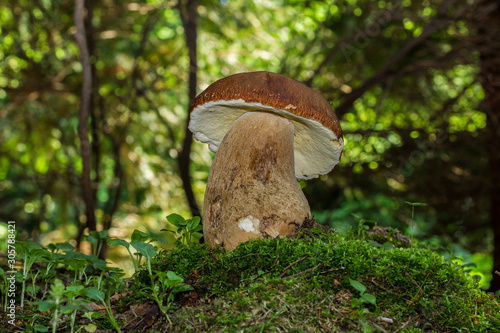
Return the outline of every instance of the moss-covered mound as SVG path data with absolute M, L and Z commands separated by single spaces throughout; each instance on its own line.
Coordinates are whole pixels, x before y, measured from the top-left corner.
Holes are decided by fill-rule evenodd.
M 231 252 L 208 248 L 204 245 L 168 251 L 157 257 L 153 265 L 156 271 L 174 271 L 194 287 L 194 292 L 178 294 L 177 304 L 179 308 L 171 314 L 172 327 L 168 323 L 152 325 L 154 329 L 181 332 L 219 331 L 236 332 L 360 332 L 364 331 L 393 332 L 500 332 L 500 306 L 496 298 L 479 290 L 475 281 L 457 265 L 446 261 L 437 254 L 425 249 L 389 247 L 363 240 L 346 238 L 334 233 L 323 233 L 319 233 L 292 239 L 276 239 L 256 240 L 244 243 Z M 141 288 L 142 282 L 148 283 L 146 271 L 136 277 L 135 288 Z

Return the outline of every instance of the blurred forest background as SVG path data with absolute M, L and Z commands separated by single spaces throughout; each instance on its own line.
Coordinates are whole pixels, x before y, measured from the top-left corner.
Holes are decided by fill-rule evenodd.
M 496 0 L 378 0 L 217 0 L 99 0 L 2 0 L 0 10 L 0 221 L 15 220 L 25 236 L 42 243 L 72 239 L 78 244 L 89 230 L 109 230 L 111 235 L 126 238 L 135 228 L 156 233 L 167 225 L 166 214 L 199 215 L 213 154 L 186 130 L 189 102 L 213 81 L 238 72 L 265 70 L 285 74 L 314 88 L 333 104 L 344 130 L 345 148 L 340 165 L 324 177 L 301 183 L 318 223 L 329 224 L 341 233 L 362 222 L 397 228 L 451 259 L 476 264 L 474 272 L 482 277 L 482 287 L 500 290 L 500 277 L 492 273 L 500 268 L 500 8 Z M 405 201 L 427 203 L 415 209 L 415 219 Z M 3 225 L 0 236 L 7 235 Z

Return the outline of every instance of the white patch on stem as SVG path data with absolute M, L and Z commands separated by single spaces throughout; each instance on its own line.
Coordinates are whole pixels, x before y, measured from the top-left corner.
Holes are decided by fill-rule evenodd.
M 249 216 L 243 217 L 238 220 L 238 227 L 242 230 L 246 232 L 251 232 L 257 234 L 259 233 L 259 227 L 260 221 L 252 216 L 251 215 Z

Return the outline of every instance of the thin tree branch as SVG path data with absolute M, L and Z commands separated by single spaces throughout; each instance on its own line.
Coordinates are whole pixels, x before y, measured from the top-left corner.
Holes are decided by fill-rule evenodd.
M 188 109 L 192 102 L 196 97 L 197 77 L 197 14 L 198 0 L 179 0 L 178 7 L 182 22 L 184 28 L 189 57 L 189 75 L 188 94 L 189 98 Z M 185 135 L 181 151 L 179 152 L 177 160 L 183 186 L 190 209 L 193 216 L 199 216 L 200 213 L 192 187 L 189 168 L 190 164 L 190 154 L 193 137 L 188 128 L 190 118 L 188 110 L 185 127 Z
M 141 97 L 145 99 L 148 104 L 149 108 L 154 111 L 158 118 L 161 123 L 166 127 L 168 134 L 167 134 L 172 143 L 173 146 L 175 146 L 175 137 L 172 128 L 166 119 L 162 117 L 159 111 L 159 107 L 147 96 L 147 89 L 139 85 L 139 82 L 144 82 L 139 69 L 139 62 L 138 60 L 144 52 L 146 45 L 149 33 L 153 28 L 157 20 L 156 14 L 160 11 L 161 7 L 168 4 L 171 5 L 171 3 L 165 2 L 162 6 L 158 8 L 154 11 L 146 18 L 141 34 L 141 38 L 138 49 L 135 55 L 134 60 L 133 68 L 131 77 L 132 79 L 132 86 L 135 92 L 136 97 Z
M 94 178 L 92 181 L 93 186 L 92 187 L 93 199 L 96 206 L 97 206 L 97 193 L 100 183 L 100 178 L 101 150 L 101 132 L 99 120 L 99 117 L 96 113 L 95 101 L 94 97 L 97 93 L 98 81 L 95 62 L 90 62 L 92 83 L 92 93 L 90 97 L 89 108 L 91 132 L 92 158 L 94 173 Z M 87 16 L 84 21 L 85 27 L 85 33 L 89 57 L 95 57 L 95 52 L 94 29 L 92 24 L 93 18 L 93 0 L 85 0 L 85 8 Z
M 92 148 L 89 141 L 88 126 L 89 111 L 92 93 L 92 73 L 89 54 L 87 45 L 84 20 L 84 0 L 75 0 L 74 20 L 76 28 L 74 36 L 80 51 L 80 57 L 82 65 L 82 87 L 81 100 L 79 112 L 78 135 L 80 140 L 82 164 L 82 176 L 81 183 L 87 218 L 86 224 L 91 231 L 96 230 L 95 209 L 92 190 L 91 175 L 91 156 Z
M 330 49 L 322 61 L 314 71 L 310 78 L 304 82 L 307 86 L 311 86 L 315 78 L 327 64 L 329 64 L 335 57 L 338 54 L 342 51 L 346 44 L 353 44 L 358 36 L 359 30 L 353 34 L 349 36 L 343 37 L 340 41 L 336 43 L 334 47 Z M 385 29 L 392 21 L 394 16 L 394 12 L 400 7 L 400 3 L 396 3 L 396 5 L 389 11 L 388 15 L 384 12 L 380 13 L 374 23 L 373 23 L 364 30 L 367 31 L 372 31 L 375 29 L 380 29 L 380 33 L 382 33 L 382 25 Z M 388 20 L 385 18 L 389 16 Z
M 422 33 L 417 37 L 411 40 L 375 74 L 369 78 L 359 87 L 355 89 L 346 96 L 342 104 L 336 108 L 336 113 L 339 118 L 341 117 L 352 107 L 353 103 L 367 91 L 381 82 L 383 82 L 385 77 L 387 77 L 392 69 L 397 65 L 414 50 L 428 39 L 432 35 L 447 25 L 450 19 L 445 16 L 450 7 L 453 6 L 456 0 L 449 0 L 443 4 L 434 18 L 424 29 Z M 457 10 L 453 17 L 461 17 L 471 5 L 466 5 Z

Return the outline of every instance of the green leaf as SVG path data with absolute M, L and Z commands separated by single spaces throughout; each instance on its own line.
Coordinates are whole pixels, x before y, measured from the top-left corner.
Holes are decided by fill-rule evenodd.
M 71 251 L 65 253 L 65 256 L 67 260 L 76 260 L 87 261 L 91 261 L 96 257 L 93 257 L 83 253 Z
M 174 213 L 167 216 L 167 220 L 173 225 L 177 227 L 184 226 L 188 223 L 187 222 L 183 217 L 179 215 Z
M 87 265 L 87 261 L 85 260 L 74 258 L 76 259 L 71 259 L 67 261 L 69 269 L 77 271 L 81 269 Z
M 201 222 L 201 218 L 200 216 L 196 216 L 192 218 L 192 222 L 193 221 L 195 225 L 197 225 Z
M 422 203 L 414 202 L 416 203 L 405 201 L 406 204 L 413 206 L 427 206 L 427 204 L 426 203 Z
M 196 232 L 197 233 L 193 233 L 192 236 L 192 237 L 194 241 L 191 243 L 195 243 L 199 242 L 199 241 L 203 236 L 203 234 Z
M 362 305 L 362 301 L 360 299 L 356 298 L 352 298 L 351 301 L 351 307 L 354 308 L 358 307 Z
M 131 236 L 131 241 L 136 241 L 141 242 L 145 241 L 150 238 L 148 234 L 139 230 L 135 229 Z
M 359 291 L 360 293 L 364 293 L 365 292 L 367 288 L 361 283 L 360 282 L 355 280 L 349 279 L 349 281 L 352 287 Z
M 193 229 L 195 226 L 193 221 L 192 220 L 188 220 L 187 222 L 186 229 L 189 230 Z
M 51 286 L 51 289 L 50 294 L 55 298 L 61 298 L 64 294 L 65 287 L 62 281 L 56 278 Z
M 90 311 L 83 314 L 82 317 L 86 318 L 92 321 L 93 319 L 97 319 L 105 316 L 105 314 L 100 312 L 96 312 Z
M 77 296 L 80 292 L 80 291 L 84 289 L 84 286 L 80 284 L 73 284 L 66 287 L 66 291 L 68 291 L 76 294 Z
M 94 259 L 96 260 L 92 260 L 91 263 L 94 268 L 101 270 L 105 268 L 107 264 L 106 261 L 105 261 L 101 259 Z
M 124 248 L 129 248 L 130 244 L 126 241 L 122 239 L 114 238 L 108 240 L 108 245 L 111 246 L 116 246 L 120 245 L 126 247 Z
M 91 244 L 95 246 L 97 243 L 97 239 L 92 233 L 86 237 L 86 240 L 91 243 Z
M 360 298 L 362 302 L 366 303 L 370 303 L 374 305 L 376 305 L 376 298 L 375 296 L 371 294 L 363 293 Z
M 54 246 L 52 247 L 56 250 L 60 250 L 64 252 L 72 251 L 76 248 L 68 242 L 65 242 L 63 243 L 49 244 Z
M 96 232 L 99 239 L 104 239 L 108 237 L 109 230 L 101 230 Z
M 196 231 L 193 229 L 197 229 L 201 220 L 199 216 L 196 216 L 189 220 L 188 219 L 187 229 L 191 231 Z
M 82 306 L 74 304 L 66 304 L 61 306 L 61 312 L 66 313 L 64 314 L 69 314 L 73 312 L 81 309 L 82 307 Z
M 49 328 L 45 326 L 38 324 L 34 327 L 35 331 L 40 332 L 48 332 Z
M 153 245 L 147 243 L 136 241 L 132 241 L 131 244 L 138 252 L 147 258 L 150 258 L 156 255 L 157 253 Z
M 182 277 L 178 276 L 175 272 L 171 271 L 167 271 L 167 275 L 168 279 L 175 280 L 181 280 L 182 283 L 183 281 Z
M 16 241 L 15 245 L 18 252 L 29 255 L 34 255 L 35 251 L 40 249 L 44 249 L 45 248 L 41 245 L 35 242 L 29 241 L 19 242 L 21 241 Z
M 49 302 L 44 300 L 40 300 L 38 303 L 38 308 L 40 312 L 45 312 L 50 310 L 56 307 L 52 302 Z
M 93 287 L 85 289 L 86 293 L 85 291 L 86 296 L 94 300 L 98 300 L 99 301 L 104 302 L 104 300 L 105 294 L 101 291 L 95 288 L 91 288 Z
M 195 289 L 191 286 L 187 284 L 182 284 L 184 285 L 175 286 L 172 291 L 174 294 L 182 292 L 194 290 Z
M 96 331 L 97 330 L 97 326 L 94 324 L 88 324 L 83 326 L 86 331 L 92 333 Z

